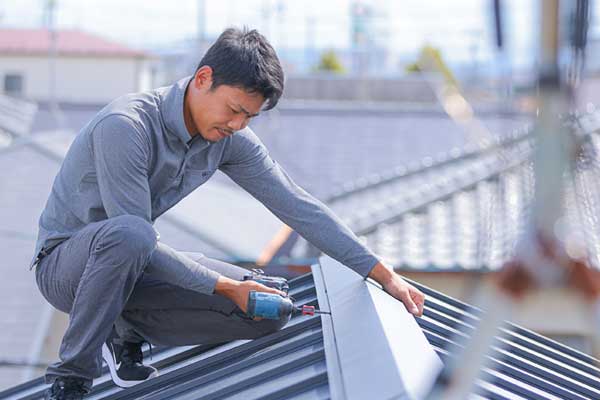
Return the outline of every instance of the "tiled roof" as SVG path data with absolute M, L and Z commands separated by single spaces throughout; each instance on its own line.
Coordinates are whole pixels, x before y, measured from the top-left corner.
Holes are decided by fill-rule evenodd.
M 332 315 L 295 317 L 282 331 L 251 341 L 237 341 L 215 346 L 195 346 L 163 349 L 154 355 L 154 363 L 162 372 L 161 377 L 125 390 L 114 387 L 106 372 L 98 381 L 89 399 L 329 399 L 361 398 L 361 391 L 369 390 L 373 399 L 379 394 L 397 393 L 395 398 L 406 399 L 419 377 L 410 377 L 410 371 L 405 371 L 395 380 L 381 379 L 396 370 L 402 372 L 402 363 L 410 363 L 417 369 L 420 356 L 406 358 L 394 353 L 411 334 L 396 335 L 392 328 L 408 331 L 414 322 L 398 302 L 331 259 L 325 258 L 313 266 L 313 273 L 297 278 L 291 282 L 291 293 L 297 305 L 306 304 L 318 305 L 331 311 Z M 515 325 L 508 324 L 500 330 L 475 389 L 474 398 L 499 399 L 596 399 L 600 397 L 600 370 L 596 367 L 598 360 Z M 453 356 L 459 346 L 456 335 L 470 335 L 482 312 L 478 309 L 417 284 L 427 295 L 424 317 L 416 319 L 416 323 L 436 354 L 444 361 Z M 0 399 L 39 399 L 45 385 L 38 379 L 0 393 Z M 359 303 L 371 307 L 372 319 L 353 314 L 353 298 Z M 370 345 L 385 348 L 388 354 L 363 353 Z M 343 333 L 344 324 L 360 336 L 358 340 Z M 356 296 L 345 297 L 343 289 Z M 401 307 L 390 312 L 389 305 Z M 348 379 L 355 373 L 361 373 L 353 380 Z M 373 369 L 373 363 L 380 363 L 379 369 Z M 341 281 L 346 283 L 343 287 L 335 286 Z
M 514 253 L 515 245 L 527 222 L 534 189 L 532 158 L 533 137 L 529 129 L 523 129 L 478 149 L 453 150 L 434 159 L 428 157 L 420 164 L 400 167 L 347 185 L 330 197 L 327 203 L 371 249 L 399 269 L 427 271 L 452 271 L 496 269 Z M 579 159 L 575 182 L 571 182 L 565 200 L 566 228 L 586 238 L 590 253 L 600 265 L 600 228 L 596 217 L 600 211 L 600 193 L 596 183 L 600 178 L 600 164 L 596 158 L 600 148 L 600 138 L 596 132 L 600 127 L 599 114 L 586 114 L 577 118 L 577 127 L 586 149 Z M 301 250 L 307 245 L 300 240 L 293 255 L 311 254 L 309 250 Z
M 274 159 L 278 161 L 295 181 L 312 194 L 323 200 L 330 198 L 333 189 L 355 181 L 361 177 L 377 176 L 386 171 L 392 171 L 401 163 L 412 165 L 429 156 L 436 158 L 454 148 L 459 149 L 466 145 L 466 131 L 444 114 L 432 112 L 428 113 L 366 110 L 357 106 L 353 109 L 345 110 L 309 109 L 301 110 L 278 108 L 258 117 L 251 125 L 269 150 Z M 482 122 L 495 135 L 500 136 L 526 123 L 531 118 L 526 115 L 488 115 L 482 116 Z
M 261 114 L 250 125 L 266 146 L 274 159 L 285 168 L 294 181 L 321 200 L 328 200 L 333 189 L 362 177 L 394 169 L 400 163 L 411 165 L 429 156 L 444 154 L 453 148 L 457 151 L 465 146 L 465 130 L 442 113 L 375 111 L 357 107 L 349 110 L 308 109 L 304 110 L 286 108 L 283 104 L 275 109 Z M 487 114 L 482 117 L 482 123 L 498 137 L 524 124 L 531 119 L 528 115 L 501 115 Z M 76 133 L 100 110 L 101 106 L 65 105 L 62 109 L 68 127 Z M 34 122 L 33 131 L 44 131 L 55 124 L 52 113 L 42 104 Z M 212 178 L 227 184 L 236 185 L 223 174 L 218 173 Z
M 75 30 L 61 30 L 56 31 L 57 39 L 57 51 L 60 55 L 83 56 L 118 57 L 148 57 L 148 54 L 93 34 Z M 51 32 L 43 29 L 0 29 L 0 56 L 7 55 L 47 55 L 51 48 Z

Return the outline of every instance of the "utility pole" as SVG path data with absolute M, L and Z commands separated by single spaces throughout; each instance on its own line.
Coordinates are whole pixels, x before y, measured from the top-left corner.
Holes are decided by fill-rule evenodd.
M 312 64 L 314 61 L 314 57 L 316 46 L 316 17 L 311 14 L 307 14 L 305 21 L 305 56 L 304 54 L 305 60 L 306 72 L 310 72 Z
M 279 49 L 285 52 L 286 46 L 285 23 L 286 15 L 286 5 L 284 0 L 278 0 L 276 6 L 276 10 L 278 29 L 277 40 Z
M 48 59 L 49 94 L 49 109 L 55 121 L 56 127 L 60 129 L 64 128 L 65 124 L 65 119 L 59 107 L 57 95 L 57 66 L 56 68 L 58 51 L 58 34 L 55 28 L 55 15 L 57 4 L 57 0 L 47 0 L 46 3 L 44 13 L 44 24 L 49 36 Z
M 206 7 L 205 0 L 197 0 L 197 39 L 201 46 L 206 39 Z
M 269 0 L 263 0 L 263 3 L 261 11 L 262 16 L 263 34 L 265 37 L 270 38 L 270 30 L 273 11 L 271 5 L 271 1 Z

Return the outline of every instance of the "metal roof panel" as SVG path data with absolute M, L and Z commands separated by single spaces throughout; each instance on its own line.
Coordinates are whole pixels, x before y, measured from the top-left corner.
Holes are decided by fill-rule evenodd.
M 98 380 L 90 399 L 259 399 L 313 399 L 366 397 L 371 399 L 389 398 L 390 392 L 402 396 L 401 386 L 415 385 L 416 377 L 400 365 L 405 362 L 418 367 L 414 360 L 423 358 L 423 351 L 416 355 L 405 348 L 414 340 L 406 338 L 411 326 L 418 326 L 431 347 L 443 361 L 454 355 L 461 344 L 453 334 L 460 332 L 468 338 L 470 327 L 475 326 L 483 311 L 415 283 L 427 296 L 424 317 L 414 319 L 403 309 L 403 305 L 357 275 L 331 260 L 323 258 L 313 269 L 313 273 L 291 280 L 291 295 L 300 304 L 309 303 L 331 311 L 333 316 L 297 316 L 281 331 L 252 341 L 244 340 L 218 345 L 159 349 L 152 362 L 161 370 L 161 377 L 125 390 L 115 387 L 106 374 Z M 473 398 L 500 399 L 600 399 L 600 374 L 598 360 L 518 326 L 508 324 L 498 331 L 498 335 L 473 393 Z M 39 399 L 45 386 L 40 379 L 0 393 L 0 399 Z M 364 309 L 354 307 L 360 302 L 371 308 L 371 315 Z

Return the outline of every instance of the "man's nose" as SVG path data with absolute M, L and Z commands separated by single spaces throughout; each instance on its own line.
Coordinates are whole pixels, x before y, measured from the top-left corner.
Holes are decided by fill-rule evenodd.
M 237 131 L 243 129 L 247 124 L 247 120 L 248 119 L 243 116 L 236 116 L 234 119 L 230 120 L 228 124 L 228 128 L 234 131 Z

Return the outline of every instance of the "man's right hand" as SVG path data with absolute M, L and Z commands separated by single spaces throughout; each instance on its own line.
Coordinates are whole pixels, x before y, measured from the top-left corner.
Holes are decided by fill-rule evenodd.
M 214 292 L 217 294 L 227 297 L 231 300 L 245 313 L 247 312 L 247 306 L 249 294 L 252 291 L 262 292 L 276 294 L 286 297 L 285 293 L 279 290 L 265 286 L 253 280 L 239 281 L 228 278 L 224 276 L 220 276 L 217 281 Z

